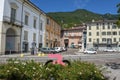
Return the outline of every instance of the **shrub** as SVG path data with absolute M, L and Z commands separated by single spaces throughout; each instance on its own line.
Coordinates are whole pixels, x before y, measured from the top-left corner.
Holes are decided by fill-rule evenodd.
M 32 61 L 34 60 L 30 61 L 26 61 L 14 60 L 9 60 L 7 64 L 4 64 L 0 65 L 0 79 L 11 80 L 51 80 L 53 78 L 56 80 L 105 80 L 104 76 L 103 75 L 101 70 L 97 68 L 94 64 L 92 64 L 85 62 L 77 61 L 71 62 L 71 66 L 64 66 L 57 64 L 50 64 L 47 66 L 43 66 L 45 65 Z

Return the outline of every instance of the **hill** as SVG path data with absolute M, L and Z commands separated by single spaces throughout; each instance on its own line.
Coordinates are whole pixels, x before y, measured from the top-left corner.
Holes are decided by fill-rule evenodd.
M 91 12 L 87 10 L 83 9 L 78 9 L 72 12 L 55 12 L 47 13 L 47 15 L 51 17 L 55 20 L 61 25 L 62 25 L 63 28 L 68 28 L 73 26 L 78 25 L 82 23 L 88 22 L 94 20 L 92 19 L 96 20 L 100 20 L 105 18 L 106 19 L 117 19 L 117 15 L 113 15 L 108 13 L 104 15 Z

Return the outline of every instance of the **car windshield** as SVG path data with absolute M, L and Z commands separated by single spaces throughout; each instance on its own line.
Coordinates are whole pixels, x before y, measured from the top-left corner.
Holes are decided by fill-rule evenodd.
M 90 51 L 94 51 L 94 49 L 92 48 L 86 50 Z
M 52 50 L 56 50 L 54 48 L 50 48 Z

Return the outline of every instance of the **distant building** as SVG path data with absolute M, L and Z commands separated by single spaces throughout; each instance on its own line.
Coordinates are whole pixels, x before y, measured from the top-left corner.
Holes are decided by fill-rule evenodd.
M 81 26 L 75 27 L 68 29 L 63 29 L 61 34 L 62 36 L 61 35 L 62 39 L 62 44 L 61 45 L 66 47 L 75 48 L 80 48 L 84 49 L 85 47 L 85 40 L 84 40 L 86 36 L 83 34 L 87 34 L 85 32 L 86 27 L 83 25 Z
M 47 19 L 45 20 L 47 20 L 46 24 L 46 28 L 45 41 L 45 46 L 48 47 L 52 47 L 50 48 L 55 47 L 59 47 L 60 45 L 60 41 L 61 41 L 60 37 L 61 33 L 61 27 L 55 20 L 48 16 L 47 15 Z
M 95 48 L 99 50 L 104 50 L 106 48 L 116 48 L 120 47 L 120 28 L 116 26 L 118 25 L 114 24 L 116 23 L 116 20 L 101 20 L 99 21 L 93 21 L 86 24 L 87 26 L 87 48 Z

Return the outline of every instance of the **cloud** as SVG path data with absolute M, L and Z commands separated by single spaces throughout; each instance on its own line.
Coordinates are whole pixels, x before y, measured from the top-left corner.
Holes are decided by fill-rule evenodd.
M 75 0 L 74 5 L 75 7 L 80 8 L 81 8 L 81 9 L 85 7 L 90 0 Z

